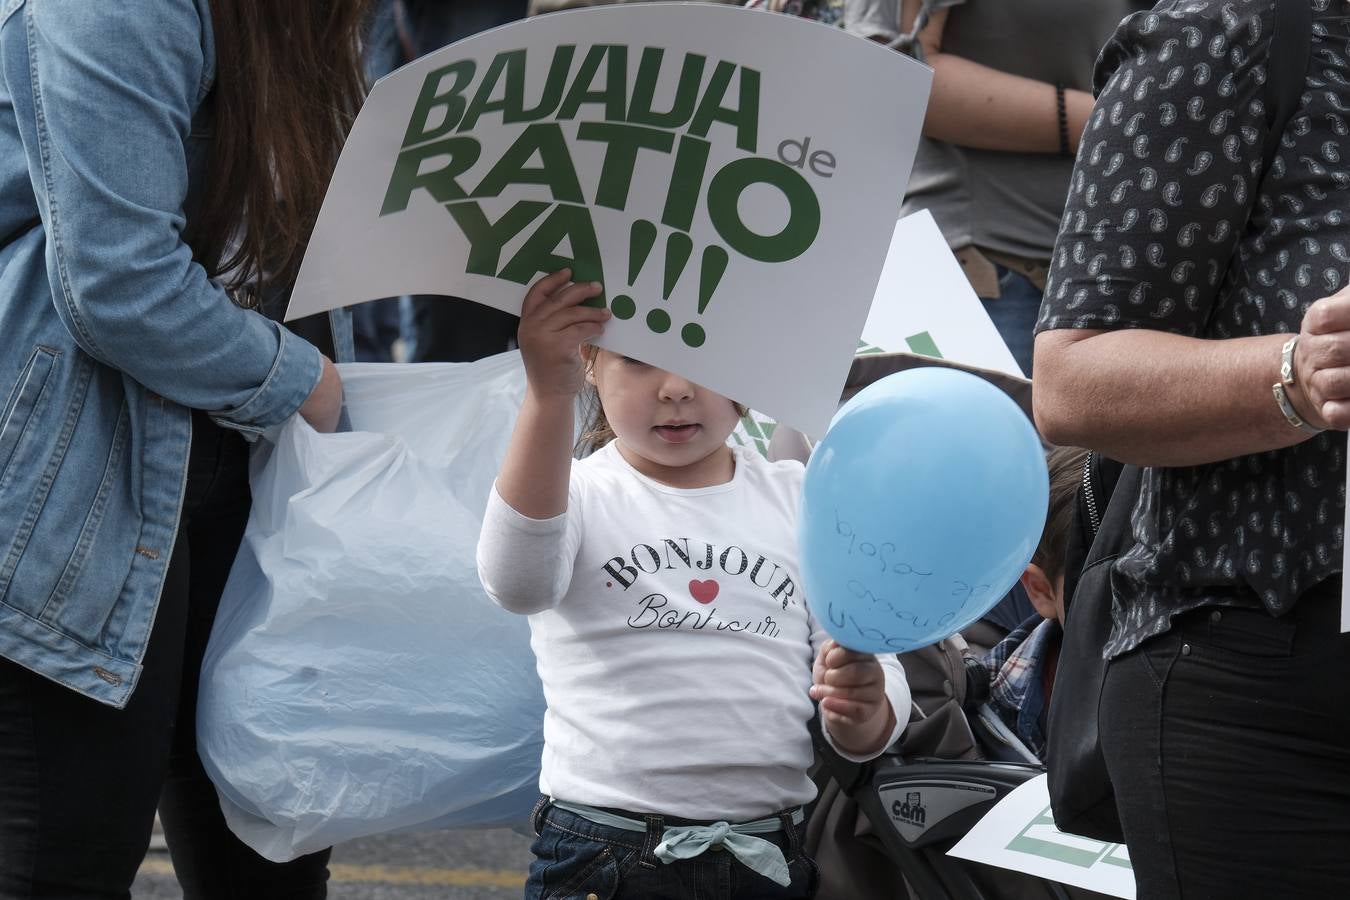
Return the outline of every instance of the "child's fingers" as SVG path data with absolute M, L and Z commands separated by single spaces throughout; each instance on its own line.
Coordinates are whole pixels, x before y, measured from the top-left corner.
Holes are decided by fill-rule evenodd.
M 571 279 L 571 270 L 565 268 L 549 275 L 541 277 L 528 290 L 522 305 L 522 318 L 532 313 L 548 298 Z
M 580 282 L 566 285 L 552 294 L 547 301 L 547 306 L 554 310 L 577 306 L 589 299 L 598 295 L 603 292 L 603 286 L 598 282 Z
M 612 313 L 608 309 L 582 306 L 575 306 L 561 310 L 550 316 L 547 322 L 547 331 L 558 333 L 567 331 L 577 325 L 585 323 L 597 323 L 602 325 L 612 317 Z
M 587 321 L 575 324 L 561 333 L 566 340 L 579 346 L 603 334 L 604 330 L 604 321 Z
M 813 669 L 824 669 L 826 666 L 826 660 L 831 651 L 835 648 L 839 646 L 833 639 L 826 639 L 818 648 L 813 665 Z
M 819 682 L 829 685 L 844 687 L 857 687 L 867 685 L 880 684 L 884 682 L 884 672 L 878 662 L 873 657 L 863 661 L 850 662 L 842 666 L 827 666 Z
M 857 701 L 850 701 L 837 698 L 828 698 L 821 702 L 821 707 L 828 719 L 854 724 L 863 722 L 870 718 L 876 711 L 875 705 Z
M 885 697 L 884 687 L 880 685 L 872 685 L 861 687 L 843 687 L 821 684 L 811 686 L 809 694 L 815 700 L 835 699 L 868 703 L 876 703 Z
M 831 667 L 840 667 L 850 663 L 876 659 L 874 655 L 849 649 L 832 641 L 832 646 L 826 656 L 826 664 Z

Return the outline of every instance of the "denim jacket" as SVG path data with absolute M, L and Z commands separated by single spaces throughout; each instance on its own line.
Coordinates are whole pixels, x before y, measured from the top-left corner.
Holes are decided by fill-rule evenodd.
M 289 418 L 307 398 L 321 374 L 319 351 L 260 314 L 235 306 L 192 257 L 181 233 L 201 191 L 211 127 L 207 97 L 214 79 L 213 45 L 207 0 L 0 0 L 0 511 L 0 655 L 105 704 L 122 708 L 135 688 L 177 533 L 191 436 L 190 408 L 206 410 L 222 425 L 251 434 Z M 349 319 L 333 316 L 338 354 L 350 346 Z

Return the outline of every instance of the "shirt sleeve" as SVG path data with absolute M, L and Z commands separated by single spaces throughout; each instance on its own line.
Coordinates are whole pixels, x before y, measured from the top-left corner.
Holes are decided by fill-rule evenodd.
M 1267 132 L 1264 86 L 1269 40 L 1269 4 L 1244 4 L 1237 13 L 1229 3 L 1161 4 L 1158 10 L 1128 17 L 1102 52 L 1096 75 L 1098 99 L 1083 137 L 1071 181 L 1037 331 L 1065 328 L 1115 329 L 1146 328 L 1193 336 L 1206 335 L 1223 280 L 1254 208 Z
M 569 489 L 569 505 L 566 513 L 547 519 L 533 519 L 520 514 L 501 497 L 494 482 L 490 493 L 476 552 L 479 578 L 488 596 L 503 609 L 520 614 L 532 614 L 556 607 L 569 589 L 580 541 L 581 520 L 575 479 Z
M 897 741 L 909 721 L 912 710 L 911 694 L 905 673 L 895 654 L 881 654 L 876 656 L 882 668 L 885 681 L 885 692 L 894 714 L 895 726 L 880 750 L 875 753 L 864 755 L 853 754 L 843 750 L 836 743 L 823 719 L 821 731 L 830 747 L 843 758 L 852 762 L 865 762 L 878 756 Z M 817 619 L 810 615 L 812 661 L 816 658 L 820 648 L 830 636 L 822 627 Z
M 12 94 L 31 97 L 32 121 L 25 123 L 24 151 L 47 237 L 46 262 L 56 311 L 76 342 L 92 357 L 123 372 L 152 391 L 182 405 L 211 412 L 226 423 L 257 429 L 279 423 L 297 410 L 320 379 L 318 350 L 261 315 L 234 305 L 195 260 L 183 237 L 189 180 L 187 151 L 193 114 L 209 78 L 202 5 L 183 0 L 162 3 L 154 17 L 127 11 L 118 3 L 36 0 L 23 8 L 28 57 L 26 70 L 5 69 Z

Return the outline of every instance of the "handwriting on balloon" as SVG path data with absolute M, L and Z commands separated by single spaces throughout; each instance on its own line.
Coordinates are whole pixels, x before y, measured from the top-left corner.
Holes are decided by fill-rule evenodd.
M 879 641 L 897 653 L 905 652 L 914 648 L 913 642 L 892 636 L 882 630 L 860 622 L 845 610 L 838 609 L 832 600 L 827 602 L 827 615 L 833 628 L 832 634 L 847 646 L 848 640 L 840 635 L 840 631 L 847 632 L 850 628 L 860 637 L 870 641 Z
M 841 519 L 837 509 L 835 511 L 836 531 L 848 544 L 847 554 L 875 561 L 878 573 L 912 577 L 912 587 L 915 592 L 921 589 L 928 578 L 934 574 L 930 571 L 924 571 L 900 559 L 897 547 L 894 543 L 887 541 L 878 542 L 861 539 L 849 523 Z
M 960 612 L 968 603 L 986 600 L 994 586 L 987 583 L 974 583 L 945 575 L 906 559 L 895 543 L 861 534 L 835 509 L 836 531 L 845 553 L 857 559 L 859 564 L 845 587 L 848 593 L 857 603 L 852 603 L 853 609 L 868 610 L 884 622 L 892 618 L 903 630 L 926 630 L 945 627 L 956 621 Z M 901 638 L 888 639 L 870 616 L 868 625 L 858 622 L 852 615 L 837 611 L 831 602 L 829 615 L 836 627 L 845 628 L 850 625 L 862 636 L 881 640 L 885 643 L 904 642 Z M 934 619 L 934 608 L 950 610 Z

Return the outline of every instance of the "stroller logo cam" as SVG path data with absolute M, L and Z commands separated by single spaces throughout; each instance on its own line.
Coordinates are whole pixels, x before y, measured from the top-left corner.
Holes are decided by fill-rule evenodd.
M 926 811 L 921 801 L 921 792 L 914 791 L 907 793 L 904 801 L 899 800 L 893 801 L 891 813 L 896 819 L 920 827 L 924 826 L 926 821 Z

